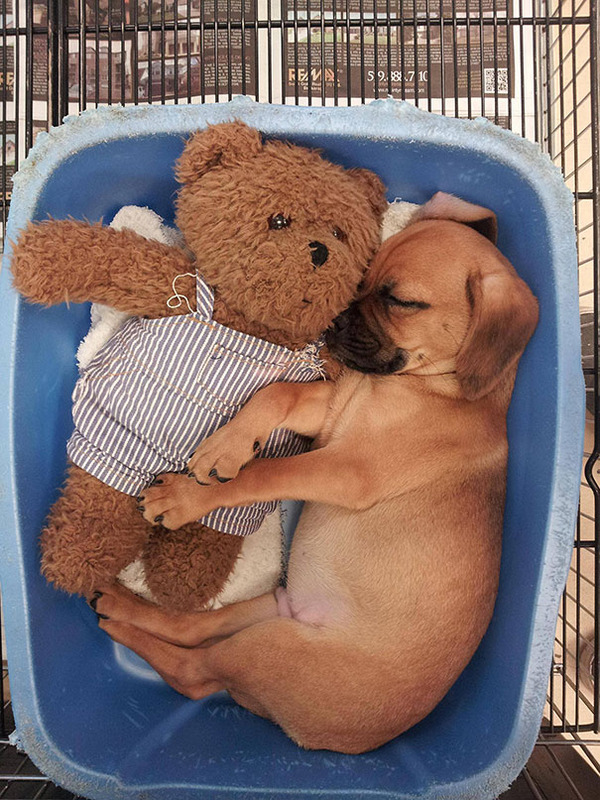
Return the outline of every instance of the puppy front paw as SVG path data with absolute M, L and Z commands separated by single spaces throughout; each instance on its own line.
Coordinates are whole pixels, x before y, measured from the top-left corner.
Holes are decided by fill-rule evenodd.
M 189 478 L 195 478 L 196 483 L 204 486 L 227 483 L 238 475 L 239 471 L 259 454 L 261 449 L 261 443 L 254 436 L 241 433 L 234 424 L 230 423 L 218 430 L 201 444 L 190 459 L 187 466 Z
M 219 506 L 215 503 L 211 487 L 205 487 L 188 480 L 187 476 L 175 473 L 161 474 L 153 484 L 146 488 L 138 498 L 138 509 L 146 520 L 153 525 L 159 525 L 172 530 L 176 530 L 188 523 L 199 519 Z

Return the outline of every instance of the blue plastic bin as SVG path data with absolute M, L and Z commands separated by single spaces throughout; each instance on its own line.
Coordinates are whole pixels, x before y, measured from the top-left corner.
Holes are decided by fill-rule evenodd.
M 149 205 L 168 220 L 173 218 L 174 163 L 188 134 L 209 123 L 239 117 L 270 135 L 321 148 L 333 162 L 374 169 L 387 183 L 390 196 L 421 203 L 440 189 L 494 209 L 498 214 L 501 247 L 540 300 L 541 321 L 522 361 L 509 417 L 510 456 L 501 583 L 493 622 L 474 659 L 439 707 L 417 727 L 371 754 L 356 756 L 301 751 L 278 728 L 238 707 L 223 693 L 195 703 L 182 697 L 117 651 L 83 601 L 52 590 L 39 574 L 37 537 L 64 476 L 66 441 L 71 430 L 70 395 L 76 376 L 74 352 L 89 323 L 87 306 L 41 308 L 23 303 L 12 290 L 6 263 L 0 279 L 0 443 L 0 497 L 1 573 L 12 696 L 17 723 L 16 741 L 51 779 L 86 798 L 165 800 L 244 798 L 466 798 L 490 800 L 505 790 L 527 760 L 539 729 L 549 672 L 559 597 L 567 575 L 575 522 L 582 451 L 584 391 L 580 363 L 576 265 L 571 198 L 557 171 L 535 146 L 484 121 L 470 122 L 433 116 L 402 103 L 380 100 L 366 107 L 317 109 L 265 106 L 240 100 L 223 105 L 117 108 L 89 112 L 41 137 L 15 181 L 7 236 L 14 239 L 28 220 L 54 216 L 109 220 L 123 204 Z

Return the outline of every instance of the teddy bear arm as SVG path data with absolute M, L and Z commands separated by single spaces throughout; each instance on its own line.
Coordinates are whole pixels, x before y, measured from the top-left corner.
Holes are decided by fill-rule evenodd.
M 50 306 L 62 302 L 99 302 L 134 315 L 160 316 L 168 312 L 165 300 L 173 293 L 172 282 L 175 276 L 193 269 L 192 261 L 182 249 L 150 241 L 129 230 L 116 230 L 101 225 L 72 220 L 50 220 L 40 223 L 29 223 L 14 246 L 12 262 L 13 284 L 17 290 L 31 301 Z

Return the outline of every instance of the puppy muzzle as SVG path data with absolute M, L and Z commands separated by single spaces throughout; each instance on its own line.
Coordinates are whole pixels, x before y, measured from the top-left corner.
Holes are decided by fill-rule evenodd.
M 368 374 L 392 374 L 404 368 L 408 360 L 408 354 L 402 348 L 398 348 L 385 334 L 382 330 L 374 330 L 372 326 L 367 325 L 356 302 L 335 318 L 325 335 L 325 341 L 333 357 L 351 369 Z

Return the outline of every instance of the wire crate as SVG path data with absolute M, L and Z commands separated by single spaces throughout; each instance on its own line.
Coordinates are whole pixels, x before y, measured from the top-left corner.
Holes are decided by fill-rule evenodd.
M 12 175 L 40 132 L 60 123 L 65 115 L 101 105 L 220 102 L 242 93 L 263 102 L 299 105 L 354 105 L 390 95 L 441 115 L 470 118 L 482 116 L 539 144 L 561 170 L 574 196 L 578 246 L 584 371 L 587 390 L 586 445 L 582 467 L 580 512 L 569 579 L 562 601 L 537 763 L 524 772 L 521 782 L 532 797 L 554 797 L 544 783 L 544 775 L 555 768 L 574 798 L 586 796 L 574 774 L 583 764 L 600 783 L 600 576 L 599 528 L 600 383 L 598 359 L 600 252 L 600 69 L 598 60 L 600 17 L 596 0 L 324 0 L 0 0 L 2 79 L 0 83 L 0 193 L 2 234 L 10 202 Z M 6 738 L 13 727 L 5 671 L 0 690 L 0 797 L 71 797 L 37 775 L 20 775 L 31 768 L 25 758 L 16 760 Z M 582 756 L 577 762 L 564 756 L 567 750 Z

